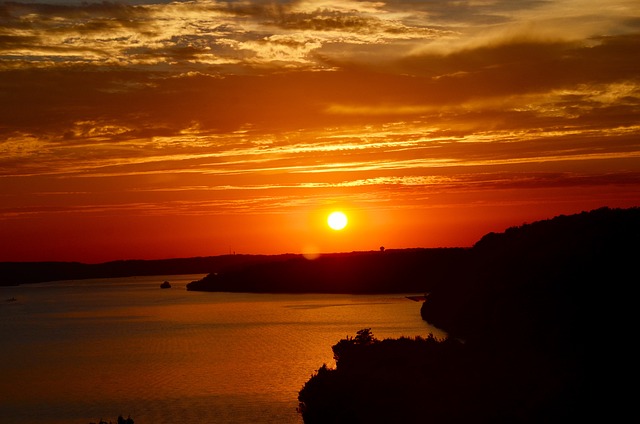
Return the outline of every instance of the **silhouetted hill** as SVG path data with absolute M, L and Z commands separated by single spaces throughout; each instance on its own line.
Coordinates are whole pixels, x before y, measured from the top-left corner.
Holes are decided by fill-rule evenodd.
M 329 254 L 310 261 L 301 255 L 293 255 L 283 261 L 240 264 L 223 272 L 213 273 L 200 280 L 187 285 L 188 290 L 238 292 L 324 292 L 339 293 L 428 292 L 443 300 L 442 294 L 451 293 L 460 300 L 456 306 L 462 308 L 464 293 L 470 298 L 477 298 L 481 285 L 478 281 L 492 281 L 492 290 L 498 290 L 510 278 L 517 278 L 521 286 L 528 282 L 539 280 L 543 276 L 566 280 L 568 272 L 574 280 L 593 275 L 589 266 L 606 263 L 611 267 L 616 267 L 616 261 L 623 263 L 633 252 L 638 223 L 638 209 L 619 210 L 603 208 L 592 212 L 560 217 L 508 229 L 502 234 L 488 233 L 471 249 L 460 248 L 438 249 L 409 249 Z M 429 317 L 440 325 L 450 327 L 457 324 L 445 321 L 455 320 L 455 313 L 450 310 L 454 305 L 449 304 L 443 308 L 449 310 L 448 317 L 443 313 Z M 556 285 L 555 289 L 560 290 L 562 285 Z
M 336 368 L 320 367 L 299 393 L 300 409 L 305 423 L 385 423 L 392 422 L 446 424 L 459 423 L 508 423 L 539 424 L 579 422 L 622 422 L 634 414 L 633 389 L 625 382 L 635 375 L 635 294 L 640 234 L 640 209 L 603 209 L 550 219 L 508 229 L 502 234 L 487 234 L 468 253 L 463 272 L 445 283 L 433 286 L 422 307 L 423 318 L 448 332 L 450 337 L 442 342 L 427 338 L 376 341 L 367 329 L 359 331 L 357 337 L 343 339 L 333 346 Z
M 559 333 L 581 335 L 594 329 L 593 325 L 588 328 L 581 324 L 583 317 L 592 316 L 600 321 L 605 310 L 607 317 L 618 309 L 637 283 L 637 267 L 640 250 L 640 208 L 620 209 L 601 208 L 593 211 L 550 219 L 507 229 L 503 234 L 490 233 L 483 237 L 472 249 L 465 277 L 433 288 L 422 308 L 423 318 L 453 335 L 465 339 L 510 336 L 522 336 L 528 338 L 541 333 L 548 338 L 551 325 Z
M 225 272 L 210 274 L 201 280 L 192 282 L 187 285 L 187 290 L 238 292 L 338 293 L 382 293 L 423 292 L 437 282 L 449 277 L 467 255 L 467 249 L 457 248 L 446 249 L 409 249 L 328 254 L 312 260 L 300 255 L 294 256 L 283 261 L 246 264 L 229 269 Z

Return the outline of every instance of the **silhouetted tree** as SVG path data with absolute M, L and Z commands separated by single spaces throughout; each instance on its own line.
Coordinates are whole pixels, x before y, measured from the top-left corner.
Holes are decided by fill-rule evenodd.
M 117 423 L 120 424 L 134 424 L 134 421 L 130 416 L 125 420 L 121 414 L 119 417 L 118 415 Z
M 124 419 L 122 415 L 117 416 L 117 424 L 134 424 L 134 421 L 129 415 L 127 419 Z M 101 418 L 98 423 L 99 424 L 112 424 L 112 422 L 111 421 L 107 422 Z M 88 424 L 96 424 L 92 422 Z
M 354 340 L 356 344 L 365 345 L 371 344 L 372 343 L 376 341 L 376 340 L 371 330 L 371 328 L 363 328 L 365 329 L 358 330 L 356 334 L 356 336 Z

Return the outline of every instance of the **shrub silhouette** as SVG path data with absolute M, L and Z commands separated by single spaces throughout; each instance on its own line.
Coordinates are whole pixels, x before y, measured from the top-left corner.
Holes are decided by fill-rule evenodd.
M 126 419 L 121 415 L 120 414 L 117 418 L 117 424 L 134 424 L 134 421 L 129 415 L 127 419 Z M 99 424 L 112 424 L 111 420 L 107 423 L 107 422 L 101 419 L 100 419 L 98 423 Z M 88 423 L 91 424 L 96 424 L 94 423 Z

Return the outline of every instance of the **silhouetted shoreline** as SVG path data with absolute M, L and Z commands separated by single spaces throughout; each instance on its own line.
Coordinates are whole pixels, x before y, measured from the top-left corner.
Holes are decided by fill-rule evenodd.
M 77 262 L 0 262 L 0 286 L 69 280 L 74 280 L 144 276 L 168 275 L 203 274 L 221 271 L 234 266 L 244 264 L 283 260 L 296 255 L 283 254 L 279 255 L 247 255 L 236 254 L 204 257 L 162 259 L 158 260 L 121 260 L 95 264 L 88 264 Z
M 638 306 L 632 303 L 640 248 L 640 209 L 615 210 L 602 208 L 589 212 L 550 219 L 508 229 L 503 233 L 486 235 L 473 248 L 463 270 L 457 269 L 446 283 L 433 285 L 421 309 L 423 319 L 447 332 L 449 338 L 442 340 L 426 337 L 377 340 L 368 329 L 361 329 L 354 338 L 347 337 L 333 346 L 336 368 L 320 367 L 299 393 L 300 411 L 306 423 L 385 423 L 389 422 L 446 424 L 469 423 L 515 423 L 622 422 L 634 413 L 627 386 L 620 381 L 635 368 L 634 346 L 635 318 L 630 315 Z
M 352 294 L 403 293 L 424 293 L 436 284 L 450 277 L 452 268 L 468 260 L 470 249 L 460 248 L 432 248 L 428 249 L 405 249 L 343 253 L 322 255 L 315 259 L 308 259 L 301 255 L 274 262 L 249 263 L 227 269 L 225 272 L 213 273 L 200 280 L 187 284 L 187 290 L 204 291 L 273 293 L 329 293 Z
M 640 208 L 620 209 L 601 208 L 588 212 L 543 220 L 485 235 L 472 248 L 393 250 L 328 254 L 311 261 L 300 255 L 239 255 L 159 261 L 120 261 L 92 266 L 74 263 L 0 264 L 4 281 L 34 282 L 41 278 L 75 279 L 138 275 L 209 274 L 203 279 L 189 283 L 188 290 L 251 292 L 398 293 L 425 293 L 408 298 L 422 303 L 421 317 L 450 336 L 440 341 L 431 336 L 378 340 L 369 329 L 363 329 L 333 346 L 337 366 L 334 370 L 321 363 L 299 392 L 299 409 L 305 423 L 475 423 L 516 423 L 621 422 L 633 413 L 626 383 L 635 366 L 635 304 L 630 303 L 634 298 L 640 244 Z M 48 268 L 55 275 L 44 276 Z M 10 275 L 16 269 L 24 274 Z
M 412 249 L 359 252 L 325 255 L 311 261 L 298 254 L 282 260 L 240 264 L 225 271 L 212 273 L 187 285 L 187 290 L 231 292 L 346 293 L 352 294 L 391 293 L 441 293 L 449 288 L 465 291 L 480 278 L 496 281 L 509 277 L 525 280 L 541 277 L 541 273 L 556 275 L 572 272 L 580 263 L 591 264 L 604 261 L 613 261 L 612 252 L 619 252 L 619 258 L 637 251 L 636 240 L 640 208 L 618 209 L 601 208 L 593 211 L 550 219 L 507 229 L 504 233 L 488 233 L 471 248 Z
M 313 261 L 300 254 L 262 255 L 233 255 L 155 260 L 124 260 L 93 264 L 74 262 L 0 262 L 0 286 L 67 280 L 161 275 L 208 274 L 205 278 L 189 283 L 186 289 L 196 291 L 254 292 L 273 293 L 341 293 L 356 294 L 387 293 L 427 293 L 452 281 L 462 282 L 476 280 L 477 264 L 483 261 L 494 261 L 498 269 L 506 264 L 496 263 L 496 258 L 519 245 L 515 237 L 507 248 L 496 241 L 506 239 L 510 234 L 532 232 L 544 225 L 561 228 L 570 221 L 581 222 L 584 228 L 588 216 L 601 216 L 603 221 L 614 220 L 614 216 L 637 217 L 639 208 L 621 209 L 602 208 L 594 211 L 551 219 L 508 229 L 502 234 L 488 233 L 471 248 L 426 248 L 394 249 L 324 254 Z M 581 252 L 579 248 L 586 245 L 576 238 L 556 236 L 545 239 L 558 258 L 570 256 L 572 246 L 576 248 L 575 253 Z M 564 253 L 557 250 L 563 240 L 568 240 L 574 245 L 563 245 Z M 491 272 L 487 266 L 481 272 Z M 603 240 L 606 244 L 616 242 Z

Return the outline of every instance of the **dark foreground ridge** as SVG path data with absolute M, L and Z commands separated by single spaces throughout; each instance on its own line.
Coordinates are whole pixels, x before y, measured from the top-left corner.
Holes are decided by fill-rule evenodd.
M 615 210 L 603 208 L 594 211 L 537 222 L 483 237 L 471 250 L 469 255 L 446 282 L 432 285 L 422 307 L 422 318 L 448 332 L 447 340 L 436 340 L 432 337 L 377 341 L 370 329 L 359 330 L 355 338 L 348 337 L 333 346 L 336 369 L 321 366 L 299 392 L 300 410 L 305 423 L 519 423 L 622 422 L 634 412 L 635 400 L 626 383 L 636 366 L 635 343 L 637 302 L 632 302 L 637 284 L 640 232 L 640 209 Z

